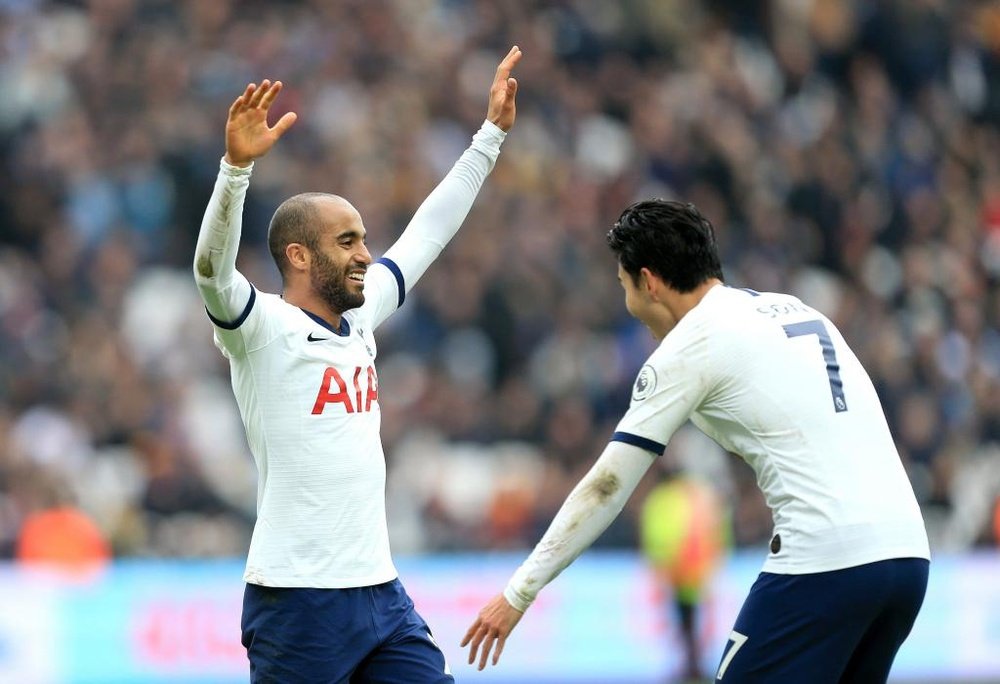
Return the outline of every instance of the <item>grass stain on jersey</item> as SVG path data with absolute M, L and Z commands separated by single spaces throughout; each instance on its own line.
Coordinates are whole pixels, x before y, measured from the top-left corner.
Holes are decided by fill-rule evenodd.
M 621 481 L 615 472 L 605 471 L 595 476 L 580 493 L 580 496 L 592 501 L 597 505 L 601 505 L 605 503 L 621 489 Z M 590 513 L 589 506 L 586 510 L 570 519 L 565 528 L 565 534 L 572 534 Z
M 198 259 L 197 268 L 199 275 L 205 278 L 212 278 L 214 275 L 214 268 L 209 255 L 203 255 Z
M 598 503 L 604 503 L 621 489 L 621 483 L 617 475 L 612 472 L 606 472 L 597 476 L 594 482 L 588 485 L 588 488 L 585 494 L 596 499 Z

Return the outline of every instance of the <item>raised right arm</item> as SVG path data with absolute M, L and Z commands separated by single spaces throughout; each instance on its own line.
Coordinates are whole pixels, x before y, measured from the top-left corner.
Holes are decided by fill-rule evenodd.
M 273 127 L 267 125 L 267 112 L 282 88 L 282 83 L 264 80 L 259 88 L 251 83 L 230 107 L 226 127 L 226 153 L 199 233 L 194 260 L 195 279 L 209 314 L 217 325 L 223 328 L 236 328 L 252 306 L 254 294 L 252 286 L 235 268 L 242 224 L 242 210 L 254 160 L 264 155 L 296 120 L 295 113 L 285 113 Z
M 246 310 L 252 293 L 252 287 L 245 277 L 236 270 L 236 258 L 241 234 L 243 206 L 253 164 L 243 167 L 233 166 L 223 159 L 214 189 L 201 225 L 194 257 L 194 274 L 197 285 L 208 312 L 216 324 L 230 325 L 237 322 Z

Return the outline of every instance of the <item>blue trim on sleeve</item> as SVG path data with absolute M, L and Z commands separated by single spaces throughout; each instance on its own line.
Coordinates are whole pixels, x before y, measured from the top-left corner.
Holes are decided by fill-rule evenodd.
M 400 269 L 396 263 L 390 259 L 384 257 L 377 259 L 376 263 L 382 264 L 388 268 L 394 276 L 396 280 L 398 291 L 398 301 L 397 308 L 401 307 L 405 300 L 405 284 L 403 275 Z
M 755 297 L 760 296 L 759 292 L 749 288 L 734 288 L 745 292 Z
M 249 315 L 254 305 L 256 298 L 256 290 L 251 284 L 251 293 L 247 304 L 240 316 L 235 321 L 229 322 L 225 322 L 213 316 L 206 307 L 206 312 L 213 324 L 222 329 L 229 330 L 235 330 L 244 322 Z
M 611 441 L 616 441 L 628 444 L 651 452 L 657 455 L 662 455 L 665 451 L 666 446 L 652 440 L 626 432 L 617 431 L 611 436 Z

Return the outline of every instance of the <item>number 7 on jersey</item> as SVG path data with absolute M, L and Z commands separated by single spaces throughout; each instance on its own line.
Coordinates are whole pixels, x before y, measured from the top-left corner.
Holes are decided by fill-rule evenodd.
M 810 320 L 783 326 L 786 336 L 790 338 L 806 335 L 817 335 L 822 351 L 823 358 L 825 362 L 835 411 L 839 413 L 847 411 L 847 405 L 840 373 L 840 368 L 832 340 L 825 326 L 821 320 Z

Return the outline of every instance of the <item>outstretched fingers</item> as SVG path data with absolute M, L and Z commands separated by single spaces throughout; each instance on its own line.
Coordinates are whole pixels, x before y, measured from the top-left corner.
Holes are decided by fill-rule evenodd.
M 256 85 L 253 83 L 249 83 L 241 95 L 236 98 L 230 108 L 229 112 L 230 116 L 237 114 L 245 109 L 250 98 L 256 89 Z
M 271 82 L 266 78 L 261 84 L 260 88 L 256 89 L 251 95 L 248 102 L 248 107 L 255 108 L 259 107 L 264 97 L 272 87 Z
M 482 644 L 481 656 L 477 668 L 478 670 L 482 671 L 486 666 L 490 653 L 497 638 L 496 634 L 491 632 L 486 635 L 486 638 Z
M 515 44 L 499 64 L 489 92 L 489 101 L 487 113 L 487 119 L 504 131 L 509 131 L 513 124 L 516 116 L 516 105 L 515 98 L 517 90 L 517 80 L 511 77 L 511 72 L 520 60 L 522 55 L 520 48 Z
M 267 111 L 282 89 L 283 85 L 281 81 L 275 81 L 270 87 L 261 99 L 259 106 Z
M 253 83 L 248 84 L 245 90 L 231 105 L 226 126 L 226 160 L 230 163 L 239 166 L 244 166 L 265 155 L 282 135 L 295 123 L 297 116 L 292 112 L 285 112 L 272 127 L 268 125 L 269 110 L 282 88 L 282 82 L 265 80 L 258 86 Z
M 499 636 L 497 640 L 496 646 L 492 660 L 492 665 L 495 666 L 498 664 L 501 655 L 503 651 L 506 640 L 506 636 Z
M 470 665 L 475 663 L 481 645 L 482 649 L 478 670 L 482 670 L 486 665 L 490 652 L 497 637 L 490 628 L 479 619 L 468 630 L 461 643 L 461 647 L 470 646 L 468 661 Z M 496 655 L 493 662 L 496 664 Z
M 518 83 L 516 79 L 510 76 L 507 80 L 506 85 L 507 95 L 509 99 L 513 99 L 516 95 L 518 87 Z
M 244 91 L 232 104 L 229 110 L 229 117 L 232 119 L 251 110 L 260 110 L 266 114 L 283 88 L 282 82 L 265 80 L 258 86 L 253 83 L 248 84 Z M 297 118 L 296 114 L 292 112 L 286 112 L 270 130 L 274 131 L 280 136 L 294 124 Z
M 295 122 L 297 119 L 297 114 L 293 112 L 287 112 L 281 117 L 271 129 L 278 137 L 282 136 Z
M 513 69 L 521 58 L 522 52 L 518 46 L 514 45 L 500 63 L 497 68 L 495 83 L 500 84 L 507 82 Z
M 470 627 L 460 643 L 460 647 L 463 648 L 470 644 L 470 650 L 468 659 L 469 665 L 474 662 L 481 642 L 484 636 L 481 620 L 478 620 Z

